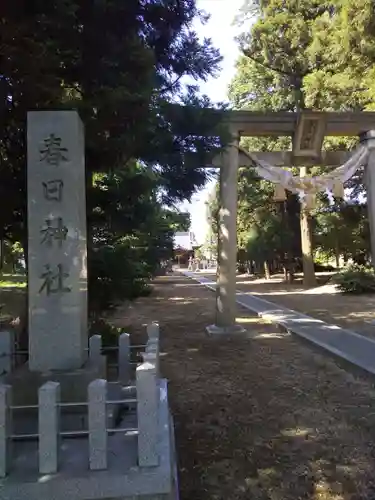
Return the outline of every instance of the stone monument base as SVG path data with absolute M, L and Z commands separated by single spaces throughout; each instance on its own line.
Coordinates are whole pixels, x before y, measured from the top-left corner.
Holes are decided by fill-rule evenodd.
M 37 443 L 29 441 L 14 442 L 14 455 L 18 457 L 9 473 L 1 482 L 1 500 L 90 500 L 100 499 L 113 500 L 178 500 L 178 490 L 173 421 L 168 407 L 167 382 L 163 378 L 160 382 L 160 393 L 158 417 L 158 450 L 159 462 L 157 466 L 147 467 L 140 467 L 138 463 L 137 436 L 135 432 L 125 430 L 137 426 L 136 415 L 125 415 L 117 426 L 125 431 L 108 435 L 108 469 L 95 471 L 88 468 L 88 438 L 63 438 L 61 442 L 61 456 L 58 473 L 43 475 L 38 472 L 38 448 Z
M 83 367 L 75 370 L 39 372 L 31 371 L 27 363 L 16 369 L 5 378 L 5 383 L 12 386 L 13 402 L 13 406 L 38 405 L 38 390 L 42 385 L 48 381 L 54 381 L 60 383 L 61 397 L 61 403 L 65 402 L 74 403 L 87 401 L 87 388 L 90 382 L 96 379 L 106 378 L 106 360 L 104 356 L 101 356 L 100 361 L 94 364 L 89 360 L 85 363 Z
M 31 408 L 38 405 L 38 390 L 46 381 L 54 381 L 60 383 L 61 397 L 61 403 L 86 403 L 88 386 L 93 380 L 106 378 L 106 358 L 102 355 L 99 363 L 94 365 L 89 360 L 83 368 L 69 372 L 61 371 L 54 371 L 43 373 L 30 371 L 27 364 L 22 366 L 6 377 L 5 383 L 12 386 L 13 407 L 21 407 L 15 413 L 13 421 L 14 430 L 16 434 L 38 434 L 38 415 L 37 408 Z M 66 432 L 73 431 L 86 431 L 88 427 L 88 414 L 86 404 L 81 405 L 61 407 L 61 430 Z M 109 428 L 114 427 L 115 423 L 123 409 L 122 405 L 112 404 L 107 406 L 107 424 Z M 108 400 L 117 401 L 123 399 L 121 383 L 113 383 L 108 386 Z

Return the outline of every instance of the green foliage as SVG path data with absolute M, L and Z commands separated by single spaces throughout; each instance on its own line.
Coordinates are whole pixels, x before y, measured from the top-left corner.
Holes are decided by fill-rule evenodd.
M 322 2 L 318 0 L 246 0 L 236 20 L 243 28 L 239 40 L 242 53 L 237 62 L 236 73 L 229 90 L 229 98 L 235 108 L 259 111 L 294 111 L 306 108 L 325 110 L 355 111 L 373 109 L 375 100 L 374 76 L 375 72 L 375 12 L 371 0 L 343 1 L 334 0 Z M 300 256 L 297 240 L 300 234 L 297 225 L 299 203 L 297 198 L 288 197 L 290 219 L 288 228 L 278 216 L 271 198 L 269 184 L 263 181 L 258 182 L 251 173 L 243 177 L 240 173 L 239 194 L 239 244 L 242 249 L 246 248 L 249 240 L 249 254 L 278 257 L 281 249 L 288 250 L 295 258 Z M 358 203 L 358 198 L 364 191 L 361 173 L 349 181 L 347 187 L 351 188 L 350 203 L 344 204 L 339 200 L 329 201 L 326 195 L 320 195 L 317 210 L 312 214 L 313 240 L 318 250 L 332 256 L 350 258 L 359 263 L 366 262 L 369 254 L 368 224 L 365 205 Z M 242 141 L 242 146 L 251 151 L 266 151 L 291 149 L 290 138 L 248 138 Z M 328 137 L 323 145 L 327 149 L 351 149 L 355 144 L 356 138 Z M 325 167 L 313 167 L 310 171 L 314 176 L 330 169 Z M 294 243 L 291 249 L 284 248 L 281 242 L 290 238 Z
M 157 271 L 161 261 L 171 258 L 173 245 L 173 233 L 180 227 L 190 223 L 188 215 L 163 208 L 157 200 L 158 177 L 146 167 L 137 162 L 129 162 L 126 168 L 112 172 L 95 175 L 91 198 L 92 206 L 90 222 L 94 237 L 89 256 L 90 267 L 89 282 L 89 308 L 92 314 L 108 307 L 123 299 L 132 299 L 150 292 L 148 282 Z
M 26 278 L 24 274 L 4 273 L 0 273 L 0 289 L 19 288 L 25 288 L 26 286 Z
M 273 188 L 272 184 L 259 178 L 254 170 L 248 167 L 239 169 L 238 184 L 238 190 L 239 200 L 237 218 L 237 232 L 238 260 L 241 264 L 242 271 L 246 266 L 248 262 L 253 261 L 260 264 L 267 260 L 277 260 L 281 265 L 287 266 L 293 255 L 298 257 L 301 253 L 299 223 L 299 207 L 296 203 L 295 196 L 289 195 L 285 203 L 276 203 L 273 199 Z M 218 223 L 218 198 L 219 190 L 217 185 L 215 193 L 208 200 L 209 218 L 213 239 L 217 239 Z
M 217 71 L 221 57 L 208 39 L 200 40 L 192 28 L 193 20 L 199 18 L 204 22 L 205 16 L 197 9 L 195 0 L 175 0 L 164 2 L 157 0 L 114 0 L 90 2 L 75 0 L 16 2 L 4 0 L 1 11 L 0 77 L 0 111 L 2 122 L 0 133 L 0 196 L 2 200 L 0 215 L 0 239 L 21 242 L 27 257 L 26 138 L 25 124 L 28 110 L 49 109 L 76 109 L 85 123 L 85 160 L 87 176 L 88 260 L 90 307 L 95 309 L 110 305 L 122 297 L 131 298 L 144 292 L 147 281 L 155 273 L 160 261 L 170 256 L 173 231 L 189 226 L 188 218 L 173 209 L 177 202 L 190 198 L 196 189 L 204 185 L 210 173 L 199 166 L 221 146 L 220 113 L 203 117 L 202 112 L 210 103 L 209 98 L 200 96 L 197 87 L 182 85 L 185 76 L 195 80 L 206 79 Z M 190 162 L 185 159 L 193 152 L 200 161 Z M 183 109 L 177 108 L 175 102 L 185 105 Z
M 19 242 L 13 242 L 7 239 L 3 239 L 5 240 L 0 240 L 0 272 L 13 272 L 20 271 L 20 272 L 24 270 L 23 261 L 24 250 Z
M 311 40 L 311 26 L 321 14 L 320 2 L 297 2 L 292 0 L 282 3 L 276 0 L 272 0 L 265 2 L 247 2 L 247 12 L 258 13 L 258 18 L 249 31 L 245 30 L 239 40 L 243 53 L 237 64 L 237 71 L 229 89 L 229 95 L 234 107 L 256 111 L 274 111 L 287 110 L 294 111 L 304 107 L 303 78 L 310 70 L 310 63 L 305 53 Z M 273 186 L 269 183 L 257 180 L 254 173 L 245 173 L 239 184 L 239 224 L 240 230 L 239 241 L 250 241 L 245 245 L 249 258 L 276 261 L 285 268 L 301 257 L 301 236 L 299 224 L 300 207 L 298 196 L 289 193 L 286 202 L 282 204 L 273 202 Z M 251 151 L 267 151 L 291 149 L 291 138 L 266 138 L 248 138 L 242 141 L 242 146 Z
M 89 309 L 92 315 L 103 310 L 116 305 L 119 300 L 127 299 L 131 300 L 139 296 L 150 294 L 150 289 L 148 284 L 152 275 L 151 266 L 148 262 L 139 261 L 139 252 L 133 248 L 129 241 L 117 241 L 114 245 L 103 245 L 93 250 L 90 256 L 91 268 L 89 292 Z
M 103 318 L 95 318 L 90 322 L 89 327 L 89 336 L 96 335 L 100 335 L 102 339 L 102 343 L 103 347 L 116 346 L 118 345 L 118 339 L 121 334 L 124 330 L 122 328 L 116 327 L 111 324 Z
M 165 216 L 173 232 L 189 232 L 191 225 L 191 216 L 189 212 L 181 212 L 169 210 L 165 210 Z
M 0 132 L 0 194 L 3 200 L 8 199 L 1 212 L 0 227 L 20 241 L 27 230 L 23 222 L 26 218 L 25 181 L 25 134 L 26 112 L 31 109 L 78 109 L 84 121 L 86 140 L 86 167 L 88 172 L 107 172 L 124 166 L 130 158 L 139 158 L 160 174 L 159 182 L 166 200 L 175 201 L 190 197 L 196 188 L 204 184 L 207 174 L 205 170 L 184 161 L 184 154 L 191 150 L 205 152 L 219 145 L 213 120 L 202 122 L 198 113 L 192 113 L 187 124 L 171 114 L 171 100 L 193 105 L 197 112 L 208 105 L 209 100 L 199 97 L 196 87 L 190 86 L 187 92 L 181 82 L 183 76 L 205 79 L 217 70 L 220 56 L 208 40 L 200 41 L 191 27 L 192 20 L 200 15 L 193 0 L 175 0 L 170 2 L 130 0 L 112 0 L 108 2 L 82 2 L 78 0 L 65 0 L 57 2 L 36 2 L 20 4 L 5 0 L 2 10 L 2 34 L 0 75 L 2 128 Z M 203 132 L 208 130 L 210 137 L 206 138 Z
M 316 250 L 314 257 L 314 262 L 316 266 L 326 267 L 332 257 L 332 253 L 328 252 L 327 253 L 319 249 L 320 250 Z
M 286 205 L 273 202 L 273 186 L 269 182 L 259 179 L 253 169 L 243 167 L 239 174 L 239 197 L 240 201 L 238 212 L 238 248 L 245 250 L 248 260 L 253 260 L 259 262 L 270 259 L 285 260 L 285 255 L 291 252 L 294 243 L 298 243 L 294 237 L 294 230 L 290 224 L 290 218 L 287 210 L 292 200 L 290 196 Z
M 197 248 L 194 248 L 194 254 L 195 258 L 202 260 L 205 256 L 204 249 L 203 245 Z
M 250 32 L 245 31 L 240 38 L 241 46 L 246 57 L 254 64 L 259 67 L 258 71 L 267 77 L 268 85 L 274 109 L 278 105 L 285 109 L 305 108 L 305 94 L 302 90 L 304 77 L 316 69 L 316 60 L 323 51 L 324 34 L 325 22 L 329 17 L 334 7 L 333 2 L 322 2 L 318 0 L 287 0 L 283 2 L 276 0 L 247 2 L 257 9 L 258 17 Z M 262 85 L 263 90 L 268 88 Z
M 316 248 L 331 256 L 342 256 L 347 260 L 351 258 L 355 262 L 359 264 L 367 262 L 370 252 L 370 242 L 367 209 L 366 205 L 358 203 L 344 203 L 323 208 L 315 215 L 315 238 Z
M 339 290 L 344 293 L 357 294 L 362 294 L 375 293 L 375 274 L 373 269 L 370 269 L 364 266 L 355 265 L 351 265 L 334 277 L 334 281 L 338 286 Z

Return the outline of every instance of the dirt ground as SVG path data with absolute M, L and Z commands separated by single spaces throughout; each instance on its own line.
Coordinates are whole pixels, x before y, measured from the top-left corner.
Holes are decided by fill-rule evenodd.
M 317 289 L 310 290 L 306 288 L 300 283 L 289 285 L 277 281 L 277 279 L 272 279 L 267 282 L 264 280 L 255 280 L 248 277 L 239 276 L 237 282 L 237 289 L 249 293 L 258 294 L 265 299 L 330 323 L 336 324 L 345 328 L 351 329 L 361 334 L 371 337 L 375 339 L 375 294 L 365 295 L 346 295 L 339 293 L 333 293 L 328 287 L 322 286 L 318 293 Z M 324 277 L 321 277 L 321 284 L 325 283 Z
M 210 338 L 205 334 L 204 327 L 214 321 L 214 293 L 182 276 L 159 278 L 154 285 L 154 292 L 150 297 L 140 299 L 130 308 L 118 309 L 113 322 L 128 329 L 134 343 L 144 338 L 144 324 L 157 319 L 161 324 L 162 373 L 169 381 L 169 399 L 175 422 L 181 500 L 358 500 L 375 498 L 375 392 L 370 381 L 356 378 L 338 366 L 334 360 L 292 336 L 276 332 L 273 326 L 249 315 L 248 311 L 239 310 L 238 319 L 247 329 L 248 337 Z

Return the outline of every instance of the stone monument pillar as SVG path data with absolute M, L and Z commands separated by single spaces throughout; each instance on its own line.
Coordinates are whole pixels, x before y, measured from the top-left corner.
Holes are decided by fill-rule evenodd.
M 239 152 L 238 148 L 239 142 L 239 138 L 233 135 L 231 140 L 223 154 L 220 172 L 220 198 L 218 242 L 218 256 L 216 302 L 216 320 L 215 325 L 211 325 L 207 327 L 208 333 L 213 334 L 240 332 L 244 330 L 235 322 L 236 318 L 236 278 L 237 256 L 237 193 Z
M 27 131 L 28 163 L 28 282 L 29 306 L 29 370 L 43 372 L 57 370 L 72 370 L 81 368 L 87 358 L 87 274 L 85 174 L 83 125 L 76 111 L 37 111 L 28 113 Z

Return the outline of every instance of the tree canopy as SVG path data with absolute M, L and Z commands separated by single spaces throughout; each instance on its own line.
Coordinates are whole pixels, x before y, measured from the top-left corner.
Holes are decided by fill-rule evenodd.
M 89 272 L 95 273 L 94 255 L 114 254 L 115 248 L 128 249 L 127 261 L 143 262 L 141 276 L 156 266 L 154 247 L 171 248 L 171 229 L 176 222 L 166 208 L 190 197 L 196 189 L 204 185 L 210 172 L 184 160 L 187 152 L 203 155 L 220 146 L 220 133 L 216 119 L 201 122 L 198 111 L 210 105 L 208 98 L 200 95 L 196 86 L 183 84 L 185 76 L 197 81 L 206 79 L 218 70 L 221 57 L 208 39 L 200 40 L 192 27 L 192 21 L 198 17 L 204 22 L 207 16 L 197 8 L 195 0 L 125 0 L 92 1 L 78 0 L 58 0 L 47 2 L 40 0 L 5 0 L 0 7 L 1 34 L 0 57 L 0 113 L 2 124 L 0 132 L 0 195 L 3 203 L 0 218 L 0 240 L 21 241 L 27 252 L 27 237 L 26 148 L 25 144 L 27 111 L 32 110 L 59 109 L 76 109 L 84 122 L 87 183 L 87 209 L 89 226 Z M 170 106 L 176 102 L 196 109 L 188 123 L 173 116 Z M 146 248 L 141 256 L 129 253 L 134 246 Z M 128 242 L 133 238 L 138 239 L 136 244 Z
M 373 77 L 375 69 L 374 32 L 375 14 L 371 0 L 346 1 L 290 0 L 246 0 L 235 21 L 241 26 L 242 32 L 238 39 L 241 51 L 236 67 L 236 72 L 229 88 L 229 98 L 233 108 L 260 111 L 297 111 L 303 109 L 353 111 L 373 109 L 375 100 Z M 259 179 L 250 168 L 239 170 L 238 246 L 241 259 L 278 261 L 278 266 L 284 265 L 287 254 L 297 262 L 301 256 L 299 219 L 301 211 L 298 197 L 289 193 L 284 207 L 274 201 L 270 183 Z M 310 245 L 315 244 L 315 249 L 332 256 L 340 255 L 360 261 L 368 257 L 368 244 L 365 239 L 368 232 L 362 176 L 357 174 L 347 185 L 345 201 L 331 199 L 324 194 L 318 198 L 316 209 L 308 214 L 312 238 Z M 282 150 L 291 149 L 291 138 L 267 138 L 243 138 L 242 146 L 251 151 Z M 353 139 L 328 137 L 324 145 L 325 149 L 350 148 L 356 143 Z M 311 168 L 310 173 L 316 174 L 329 170 L 329 166 Z

